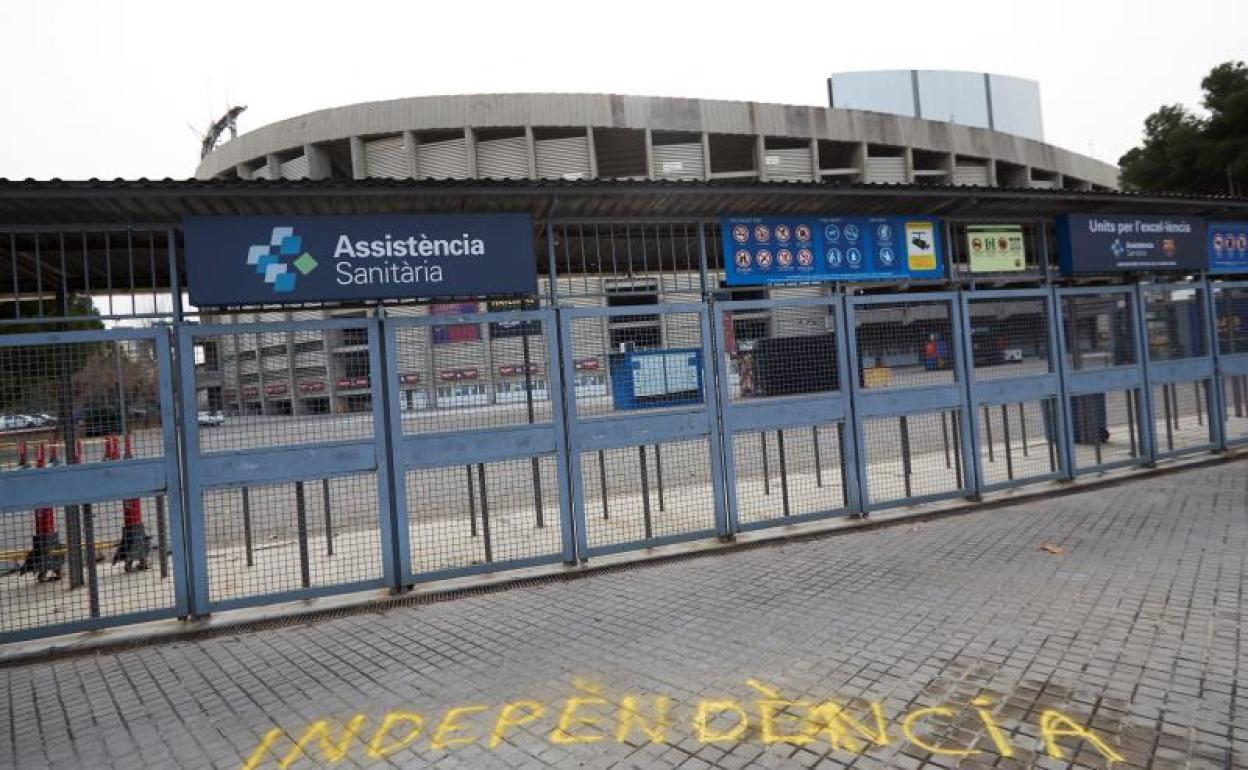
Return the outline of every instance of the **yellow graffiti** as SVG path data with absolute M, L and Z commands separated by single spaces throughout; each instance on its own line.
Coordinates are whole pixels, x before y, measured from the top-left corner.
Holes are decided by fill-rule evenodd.
M 699 742 L 708 743 L 725 741 L 738 743 L 748 727 L 748 717 L 746 711 L 734 700 L 701 700 L 698 705 L 694 723 Z M 709 726 L 715 715 L 730 711 L 738 716 L 738 723 L 731 730 L 723 731 L 713 729 Z
M 436 728 L 431 740 L 431 749 L 440 750 L 456 746 L 467 745 L 476 741 L 476 736 L 448 738 L 452 734 L 465 730 L 466 726 L 459 723 L 458 719 L 462 716 L 486 711 L 490 707 L 483 705 L 470 705 L 451 708 L 446 711 L 441 721 Z
M 859 740 L 849 733 L 850 729 L 870 743 L 879 746 L 888 746 L 890 741 L 887 724 L 882 705 L 877 702 L 869 703 L 875 724 L 874 731 L 862 722 L 846 712 L 840 705 L 832 702 L 823 702 L 810 709 L 807 717 L 813 733 L 824 732 L 830 745 L 835 749 L 844 748 L 849 751 L 858 752 L 864 749 Z
M 323 720 L 310 724 L 301 737 L 277 765 L 284 770 L 308 752 L 307 748 L 315 739 L 326 763 L 333 764 L 342 760 L 346 755 L 356 734 L 366 719 L 365 714 L 357 714 L 347 724 L 337 742 L 333 742 L 328 721 Z
M 1081 726 L 1062 713 L 1054 710 L 1046 710 L 1041 716 L 1040 727 L 1049 756 L 1055 759 L 1063 759 L 1063 754 L 1055 739 L 1059 737 L 1073 737 L 1083 739 L 1111 762 L 1121 761 L 1123 758 L 1115 752 L 1098 737 L 1089 730 Z
M 272 761 L 279 770 L 286 770 L 303 757 L 322 766 L 333 766 L 346 759 L 358 743 L 363 753 L 355 762 L 384 760 L 425 738 L 429 750 L 442 751 L 478 743 L 495 750 L 523 728 L 538 729 L 555 745 L 592 744 L 608 740 L 636 746 L 639 739 L 664 744 L 680 722 L 673 718 L 674 701 L 665 695 L 624 694 L 615 704 L 599 687 L 578 680 L 575 684 L 582 692 L 550 705 L 531 699 L 517 699 L 498 705 L 478 704 L 449 706 L 435 723 L 416 711 L 398 710 L 386 711 L 371 734 L 364 731 L 367 716 L 359 712 L 338 723 L 325 718 L 309 723 L 298 736 L 277 726 L 267 731 L 241 766 L 243 770 L 255 770 Z M 683 722 L 700 744 L 739 743 L 750 739 L 749 727 L 757 728 L 753 738 L 764 744 L 805 745 L 823 739 L 836 751 L 860 752 L 891 744 L 891 724 L 880 701 L 866 701 L 866 712 L 856 705 L 852 714 L 845 704 L 830 700 L 812 701 L 785 698 L 775 689 L 750 678 L 746 683 L 758 693 L 749 703 L 729 697 L 707 698 L 690 705 L 692 716 Z M 936 705 L 916 708 L 895 719 L 904 740 L 919 749 L 938 755 L 964 757 L 984 753 L 975 746 L 946 745 L 923 733 L 920 723 L 930 718 L 952 719 L 960 713 L 954 706 Z M 1059 738 L 1081 739 L 1112 763 L 1122 759 L 1103 739 L 1062 712 L 1051 710 L 1043 712 L 1039 724 L 1047 754 L 1054 759 L 1065 759 Z M 995 721 L 987 698 L 974 698 L 966 709 L 974 709 L 998 755 L 1008 758 L 1015 755 L 1006 730 Z
M 422 732 L 424 725 L 424 717 L 416 712 L 398 711 L 392 711 L 387 713 L 380 725 L 373 735 L 368 745 L 367 757 L 371 759 L 380 759 L 399 751 L 414 742 Z M 408 732 L 402 739 L 393 741 L 388 745 L 382 745 L 396 725 L 408 724 Z
M 624 743 L 635 726 L 654 743 L 665 743 L 666 731 L 669 725 L 668 716 L 671 700 L 665 696 L 658 696 L 654 698 L 655 715 L 648 723 L 642 714 L 638 704 L 638 698 L 634 696 L 625 696 L 620 703 L 620 712 L 615 737 L 617 743 Z
M 942 755 L 963 757 L 982 752 L 972 748 L 961 749 L 939 746 L 931 744 L 920 738 L 914 732 L 914 724 L 930 715 L 953 717 L 956 712 L 952 709 L 940 706 L 917 709 L 909 713 L 902 721 L 902 731 L 908 741 L 917 747 L 935 754 Z
M 488 745 L 492 749 L 496 748 L 503 742 L 507 728 L 518 727 L 536 721 L 545 711 L 545 707 L 539 702 L 527 700 L 506 703 L 500 710 L 494 725 Z M 524 713 L 518 713 L 523 709 Z

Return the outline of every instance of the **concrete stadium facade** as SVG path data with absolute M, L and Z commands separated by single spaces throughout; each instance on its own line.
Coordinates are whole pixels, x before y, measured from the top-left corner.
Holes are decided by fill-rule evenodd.
M 1015 133 L 870 111 L 765 103 L 619 95 L 530 93 L 419 97 L 348 105 L 312 112 L 260 127 L 218 147 L 200 162 L 195 175 L 202 179 L 530 178 L 585 179 L 591 178 L 795 181 L 864 183 L 946 184 L 1090 190 L 1118 188 L 1117 167 Z

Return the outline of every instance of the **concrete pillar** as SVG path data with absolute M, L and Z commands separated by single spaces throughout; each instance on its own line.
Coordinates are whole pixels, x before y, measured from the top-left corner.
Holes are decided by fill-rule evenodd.
M 478 174 L 475 133 L 471 127 L 464 127 L 465 148 L 467 163 L 467 176 L 470 178 L 477 178 Z
M 267 178 L 273 180 L 279 180 L 282 178 L 281 173 L 281 160 L 276 154 L 270 153 L 266 155 Z
M 352 178 L 356 180 L 366 179 L 368 177 L 367 166 L 367 162 L 362 138 L 358 136 L 351 136 L 349 139 L 352 173 Z
M 813 181 L 817 182 L 821 181 L 818 139 L 813 137 L 809 142 L 810 150 L 810 159 L 812 178 Z
M 303 150 L 308 162 L 308 179 L 329 179 L 332 175 L 332 167 L 328 153 L 323 147 L 313 144 L 305 144 Z
M 997 176 L 996 162 L 995 159 L 990 158 L 986 159 L 987 169 L 987 178 L 988 186 L 993 187 L 999 186 Z
M 953 184 L 955 171 L 956 171 L 956 157 L 954 153 L 946 153 L 944 163 L 946 177 L 945 184 Z
M 913 149 L 906 145 L 903 150 L 905 181 L 911 184 L 915 182 Z
M 532 127 L 526 125 L 524 129 L 526 142 L 527 154 L 528 179 L 537 179 L 536 154 L 535 139 Z
M 755 163 L 759 181 L 766 181 L 768 175 L 765 162 L 765 137 L 761 134 L 755 135 Z
M 645 163 L 646 167 L 645 178 L 650 181 L 655 178 L 653 166 L 653 139 L 651 130 L 647 127 L 644 131 L 644 143 Z
M 868 144 L 865 142 L 859 142 L 857 148 L 855 149 L 853 163 L 860 171 L 859 182 L 865 182 L 867 177 Z
M 418 145 L 419 147 L 419 138 L 415 132 L 410 130 L 402 131 L 404 152 L 409 176 L 414 179 L 419 179 L 420 177 Z
M 588 156 L 588 161 L 590 178 L 596 179 L 599 175 L 598 170 L 593 126 L 586 126 L 586 137 Z
M 235 171 L 239 179 L 252 179 L 252 170 L 246 163 L 239 163 L 235 165 Z
M 704 174 L 703 178 L 710 179 L 712 174 L 709 136 L 709 132 L 702 132 L 701 137 L 701 144 L 702 156 L 704 167 Z

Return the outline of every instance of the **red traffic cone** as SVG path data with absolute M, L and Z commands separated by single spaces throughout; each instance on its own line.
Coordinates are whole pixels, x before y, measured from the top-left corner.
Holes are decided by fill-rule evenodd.
M 55 512 L 53 508 L 44 506 L 35 509 L 35 530 L 32 540 L 32 546 L 19 570 L 19 574 L 33 573 L 39 582 L 60 578 L 64 557 L 56 530 Z M 35 468 L 45 468 L 45 445 L 40 444 L 38 448 Z

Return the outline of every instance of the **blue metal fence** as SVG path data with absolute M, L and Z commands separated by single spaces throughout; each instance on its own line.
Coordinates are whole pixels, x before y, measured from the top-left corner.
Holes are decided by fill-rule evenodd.
M 13 566 L 0 581 L 0 641 L 372 588 L 403 589 L 417 582 L 559 562 L 571 563 L 613 553 L 989 492 L 1248 443 L 1248 282 L 1188 283 L 769 299 L 179 326 L 166 328 L 0 335 L 0 353 L 29 364 L 6 374 L 15 389 L 79 427 L 48 428 L 79 461 L 41 468 L 0 434 L 0 560 Z M 102 550 L 123 552 L 135 520 L 154 544 L 112 567 Z M 341 378 L 310 381 L 304 355 L 332 360 Z M 221 403 L 205 402 L 205 382 L 221 390 Z M 85 428 L 87 417 L 106 421 L 102 430 Z M 90 429 L 82 454 L 73 446 Z

